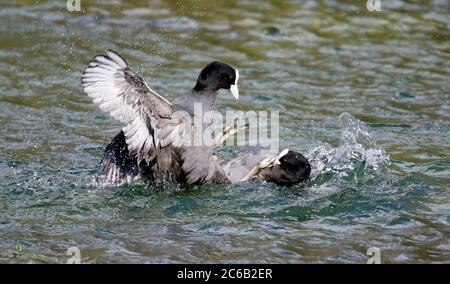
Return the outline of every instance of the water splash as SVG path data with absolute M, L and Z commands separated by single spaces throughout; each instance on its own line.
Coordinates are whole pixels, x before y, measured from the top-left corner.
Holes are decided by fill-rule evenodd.
M 338 146 L 334 147 L 328 144 L 322 145 L 313 149 L 308 155 L 313 169 L 312 178 L 316 177 L 320 174 L 326 172 L 336 173 L 340 177 L 348 176 L 348 173 L 357 169 L 361 169 L 364 171 L 377 171 L 381 166 L 389 164 L 390 159 L 388 154 L 380 147 L 376 145 L 375 141 L 368 131 L 363 122 L 355 118 L 350 113 L 343 113 L 339 116 L 341 131 L 340 141 Z

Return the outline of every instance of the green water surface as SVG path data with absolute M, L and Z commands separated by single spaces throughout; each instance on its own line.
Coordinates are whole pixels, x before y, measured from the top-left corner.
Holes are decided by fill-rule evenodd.
M 381 12 L 368 12 L 364 1 L 329 0 L 313 1 L 120 1 L 81 1 L 82 12 L 68 12 L 65 1 L 7 1 L 0 5 L 0 263 L 66 263 L 66 249 L 74 246 L 80 249 L 83 263 L 172 263 L 176 262 L 265 263 L 367 263 L 369 247 L 380 248 L 382 263 L 409 263 L 450 262 L 450 105 L 450 38 L 449 4 L 448 0 L 420 1 L 381 0 Z M 212 60 L 228 61 L 239 69 L 241 98 L 237 104 L 227 92 L 220 93 L 218 110 L 280 110 L 280 147 L 300 151 L 312 159 L 317 155 L 325 156 L 329 162 L 321 173 L 306 185 L 289 188 L 254 181 L 233 185 L 193 188 L 180 193 L 141 185 L 118 188 L 101 188 L 91 184 L 105 146 L 120 129 L 119 123 L 100 111 L 81 90 L 79 78 L 90 58 L 108 48 L 119 51 L 156 91 L 171 100 L 193 86 L 200 69 Z M 220 154 L 227 155 L 230 149 L 222 149 Z

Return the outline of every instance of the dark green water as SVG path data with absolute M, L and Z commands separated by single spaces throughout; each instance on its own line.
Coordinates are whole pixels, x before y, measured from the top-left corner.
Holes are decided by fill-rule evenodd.
M 74 245 L 81 250 L 82 262 L 187 262 L 366 263 L 369 247 L 379 247 L 383 263 L 450 262 L 450 134 L 450 42 L 448 1 L 381 1 L 382 12 L 368 12 L 364 1 L 214 1 L 80 1 L 84 12 L 67 12 L 64 1 L 1 1 L 0 18 L 0 263 L 67 262 L 66 250 Z M 237 185 L 196 188 L 182 193 L 173 193 L 148 187 L 98 188 L 91 183 L 105 146 L 121 126 L 96 108 L 82 91 L 79 80 L 82 70 L 92 56 L 108 48 L 121 52 L 158 92 L 171 99 L 192 87 L 199 70 L 212 59 L 228 61 L 239 68 L 241 100 L 238 105 L 227 95 L 220 97 L 219 110 L 280 110 L 281 145 L 307 154 L 309 158 L 325 157 L 329 160 L 318 176 L 305 186 L 285 188 L 254 181 Z

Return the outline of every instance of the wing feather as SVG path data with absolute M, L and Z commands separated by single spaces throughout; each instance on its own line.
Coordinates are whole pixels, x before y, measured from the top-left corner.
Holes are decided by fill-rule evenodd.
M 108 113 L 114 118 L 120 121 L 123 125 L 123 129 L 130 152 L 136 154 L 139 159 L 148 159 L 153 156 L 156 146 L 153 135 L 156 129 L 156 123 L 159 119 L 170 118 L 172 111 L 170 102 L 152 90 L 140 75 L 131 70 L 126 61 L 117 53 L 108 49 L 104 55 L 98 55 L 94 57 L 85 70 L 81 78 L 81 83 L 84 91 L 102 111 Z
M 168 147 L 182 149 L 182 169 L 187 176 L 188 183 L 202 182 L 210 178 L 213 172 L 210 163 L 212 155 L 210 149 L 190 147 L 192 128 L 191 118 L 187 112 L 173 112 L 171 103 L 151 89 L 141 76 L 132 70 L 124 59 L 114 51 L 107 50 L 105 54 L 95 56 L 85 69 L 81 79 L 81 83 L 84 91 L 102 111 L 108 113 L 115 119 L 121 122 L 127 146 L 130 154 L 136 156 L 138 165 L 143 160 L 150 162 L 157 156 L 157 164 L 160 171 L 169 171 L 173 161 L 172 150 Z M 109 179 L 116 180 L 118 173 L 112 167 L 107 174 Z

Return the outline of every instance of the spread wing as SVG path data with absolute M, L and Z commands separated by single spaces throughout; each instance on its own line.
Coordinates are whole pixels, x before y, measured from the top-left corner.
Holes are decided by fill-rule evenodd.
M 180 162 L 188 183 L 203 183 L 212 178 L 215 172 L 212 155 L 212 148 L 200 149 L 196 147 L 184 147 L 190 145 L 192 133 L 196 131 L 192 123 L 190 115 L 186 112 L 180 111 L 173 111 L 171 103 L 151 89 L 141 76 L 132 70 L 124 59 L 114 51 L 109 50 L 103 55 L 98 55 L 93 58 L 82 74 L 81 81 L 84 92 L 99 106 L 101 110 L 108 113 L 114 118 L 121 122 L 129 154 L 137 158 L 137 166 L 143 160 L 149 162 L 156 158 L 158 171 L 170 171 L 173 161 Z M 176 161 L 178 157 L 174 157 L 171 148 L 182 149 L 181 161 Z M 116 168 L 111 166 L 112 172 L 116 173 Z
M 157 125 L 162 120 L 170 120 L 172 115 L 172 110 L 171 103 L 151 89 L 141 76 L 132 70 L 124 59 L 117 53 L 111 50 L 107 50 L 106 54 L 95 56 L 84 71 L 81 80 L 82 86 L 86 94 L 93 99 L 93 102 L 99 106 L 101 110 L 108 113 L 114 118 L 118 120 L 122 123 L 129 151 L 137 157 L 139 162 L 144 159 L 148 161 L 154 158 L 157 145 L 159 145 L 160 129 Z

